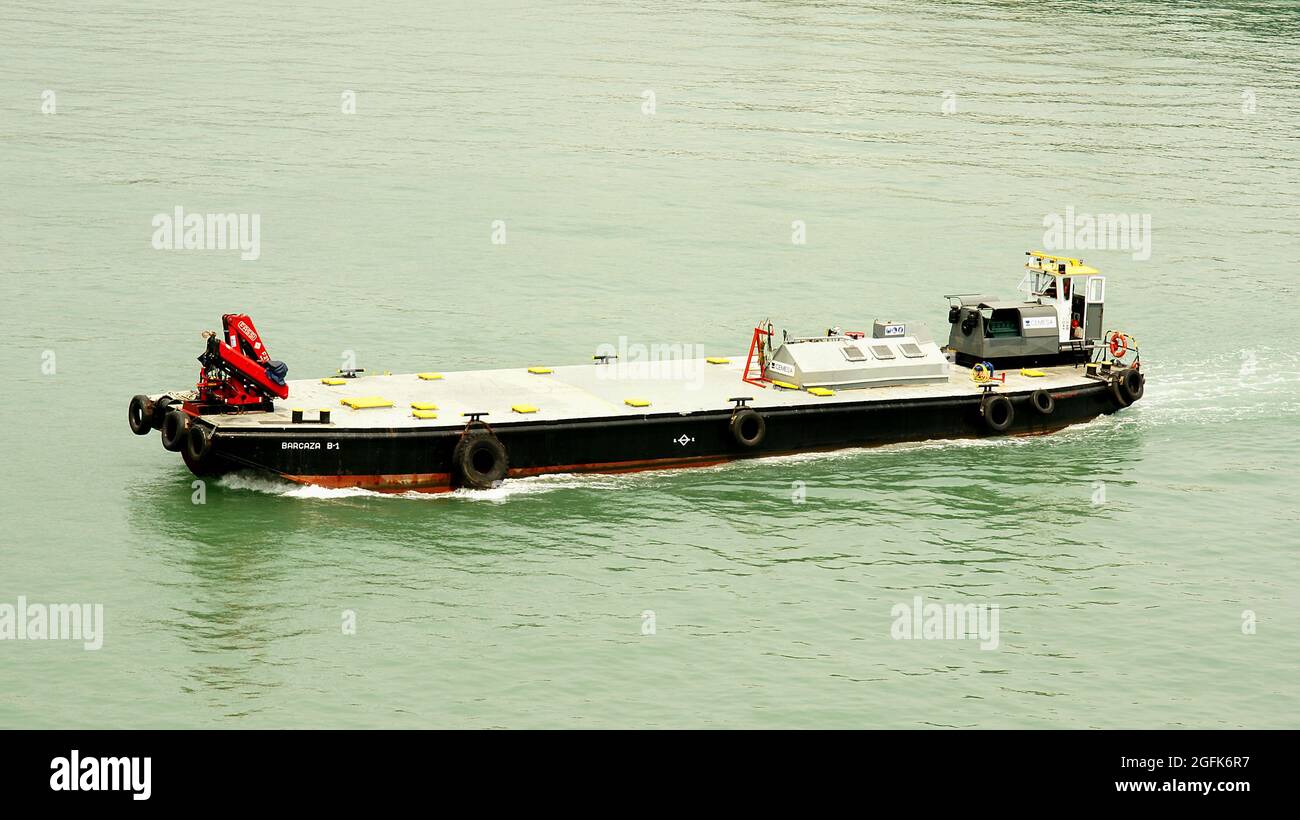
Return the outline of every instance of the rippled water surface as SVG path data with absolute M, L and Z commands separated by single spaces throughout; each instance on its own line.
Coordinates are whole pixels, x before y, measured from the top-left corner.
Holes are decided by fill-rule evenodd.
M 0 8 L 0 261 L 6 318 L 0 325 L 0 601 L 102 602 L 107 620 L 104 648 L 92 653 L 71 642 L 0 642 L 0 726 L 802 726 L 957 727 L 1298 726 L 1300 355 L 1295 351 L 1300 210 L 1300 12 L 1294 2 L 1180 4 L 1151 2 L 509 4 L 15 3 Z M 527 479 L 487 493 L 396 497 L 303 488 L 242 474 L 209 485 L 201 506 L 180 460 L 125 428 L 129 396 L 193 383 L 202 331 L 230 311 L 248 311 L 295 377 L 331 373 L 350 350 L 364 367 L 394 372 L 585 361 L 600 343 L 685 343 L 735 353 L 758 317 L 803 332 L 885 316 L 924 318 L 944 330 L 945 292 L 1014 293 L 1023 251 L 1041 244 L 1045 213 L 1150 213 L 1152 258 L 1106 249 L 1081 254 L 1108 274 L 1108 323 L 1136 333 L 1149 376 L 1146 398 L 1132 409 L 1047 438 L 907 445 L 677 472 Z M 175 208 L 261 214 L 261 256 L 152 250 L 150 219 Z M 890 608 L 917 597 L 1000 606 L 1000 642 L 892 640 Z M 807 245 L 791 243 L 792 221 L 807 224 Z M 490 242 L 493 220 L 506 222 L 507 244 Z M 340 113 L 343 91 L 356 92 L 356 114 Z M 342 634 L 343 611 L 356 612 L 356 635 Z

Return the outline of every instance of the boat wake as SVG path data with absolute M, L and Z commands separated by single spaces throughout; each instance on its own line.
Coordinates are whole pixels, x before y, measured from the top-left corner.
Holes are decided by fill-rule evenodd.
M 1300 411 L 1300 353 L 1270 348 L 1254 348 L 1222 353 L 1196 362 L 1163 363 L 1143 368 L 1148 378 L 1146 393 L 1142 400 L 1115 418 L 1128 417 L 1149 426 L 1195 423 L 1218 423 L 1256 418 L 1270 418 Z

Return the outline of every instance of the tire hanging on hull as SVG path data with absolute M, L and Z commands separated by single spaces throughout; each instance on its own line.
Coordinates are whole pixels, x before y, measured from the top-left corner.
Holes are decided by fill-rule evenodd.
M 182 449 L 181 454 L 185 464 L 195 476 L 206 478 L 220 476 L 237 469 L 238 465 L 217 454 L 210 449 L 201 460 L 196 460 L 191 457 L 188 445 Z
M 750 449 L 757 447 L 763 442 L 766 432 L 766 421 L 760 413 L 748 407 L 742 407 L 732 414 L 729 421 L 729 431 L 734 441 L 743 448 Z
M 1119 375 L 1118 380 L 1119 386 L 1129 404 L 1136 402 L 1143 396 L 1144 392 L 1145 377 L 1137 368 L 1128 368 Z
M 466 433 L 455 446 L 452 456 L 453 479 L 459 486 L 475 489 L 488 489 L 498 486 L 508 473 L 508 456 L 505 447 L 494 434 L 486 432 Z
M 1130 367 L 1112 373 L 1109 380 L 1110 392 L 1118 408 L 1122 409 L 1131 405 L 1142 397 L 1144 393 L 1145 377 L 1137 368 Z
M 161 430 L 161 436 L 163 447 L 167 450 L 173 452 L 181 452 L 185 445 L 189 424 L 189 416 L 180 410 L 171 410 L 165 417 Z
M 147 435 L 153 427 L 154 411 L 154 403 L 144 395 L 136 395 L 131 399 L 128 409 L 128 419 L 129 427 L 135 435 Z
M 1009 398 L 1003 395 L 990 393 L 981 400 L 980 411 L 985 423 L 992 432 L 1002 433 L 1009 429 L 1014 421 L 1015 413 L 1014 408 Z
M 161 431 L 164 425 L 166 416 L 172 406 L 180 403 L 180 402 L 165 395 L 152 403 L 152 410 L 151 423 L 154 428 Z
M 1055 411 L 1055 400 L 1049 392 L 1042 389 L 1034 391 L 1030 397 L 1030 402 L 1035 411 L 1044 416 L 1049 416 Z
M 193 462 L 202 463 L 212 450 L 212 436 L 206 427 L 198 424 L 191 424 L 185 439 L 185 453 Z

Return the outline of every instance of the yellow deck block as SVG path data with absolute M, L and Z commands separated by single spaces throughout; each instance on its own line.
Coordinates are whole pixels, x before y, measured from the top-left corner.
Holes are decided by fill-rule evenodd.
M 1025 368 L 1020 369 L 1020 375 L 1027 377 L 1044 377 L 1048 374 L 1040 370 Z
M 834 396 L 834 391 L 826 388 L 818 387 L 813 387 L 808 389 L 808 392 L 813 395 L 825 397 L 826 396 Z
M 438 414 L 429 410 L 416 409 L 411 412 L 413 416 L 418 419 L 436 419 Z
M 526 371 L 532 374 L 549 374 L 553 373 L 553 369 L 548 367 L 529 367 Z
M 412 402 L 410 406 L 415 410 L 426 411 L 437 410 L 439 409 L 436 404 L 429 402 Z
M 730 359 L 723 357 L 709 357 L 705 360 L 711 364 L 730 364 Z
M 631 407 L 647 407 L 651 405 L 651 402 L 647 400 L 638 398 L 628 398 L 624 400 L 625 404 Z
M 526 414 L 539 412 L 536 406 L 525 404 L 517 404 L 512 406 L 512 411 L 517 413 Z
M 340 403 L 349 407 L 355 410 L 377 408 L 387 408 L 393 406 L 393 402 L 378 396 L 369 396 L 367 397 L 357 397 L 340 399 Z
M 435 372 L 424 372 L 416 374 L 419 379 L 426 380 L 438 380 L 443 378 L 443 374 Z
M 334 386 L 346 384 L 347 380 L 342 378 L 334 378 L 322 378 L 321 381 L 322 384 Z
M 776 387 L 788 390 L 799 390 L 798 386 L 794 384 L 782 381 L 773 380 L 772 383 Z

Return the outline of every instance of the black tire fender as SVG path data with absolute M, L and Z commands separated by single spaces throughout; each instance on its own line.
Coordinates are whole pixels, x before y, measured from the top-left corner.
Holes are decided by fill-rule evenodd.
M 192 462 L 201 464 L 212 449 L 212 434 L 205 425 L 191 423 L 185 439 L 185 453 Z
M 137 435 L 147 435 L 153 427 L 154 403 L 144 395 L 136 395 L 131 399 L 128 409 L 128 423 L 132 432 Z
M 729 421 L 729 431 L 734 441 L 744 448 L 751 449 L 760 445 L 765 438 L 766 430 L 766 422 L 763 416 L 752 408 L 742 407 L 733 412 Z
M 166 416 L 161 431 L 162 444 L 165 449 L 172 452 L 180 452 L 186 441 L 186 436 L 189 425 L 189 416 L 181 410 L 170 410 Z
M 178 401 L 167 396 L 162 396 L 151 404 L 153 408 L 151 422 L 153 428 L 161 431 L 164 424 L 166 415 L 174 404 Z
M 495 435 L 480 432 L 464 435 L 457 444 L 452 455 L 453 478 L 459 486 L 475 489 L 489 489 L 498 485 L 505 479 L 508 472 L 508 456 L 505 447 Z
M 1110 378 L 1110 391 L 1114 400 L 1119 408 L 1123 408 L 1128 407 L 1131 403 L 1122 386 L 1122 380 L 1118 373 Z
M 1047 390 L 1039 389 L 1033 392 L 1030 397 L 1030 404 L 1038 413 L 1044 416 L 1049 416 L 1054 412 L 1055 406 L 1055 399 Z
M 1119 375 L 1117 380 L 1121 391 L 1129 404 L 1136 402 L 1143 396 L 1144 392 L 1145 377 L 1137 368 L 1128 368 Z
M 980 411 L 985 423 L 991 431 L 999 433 L 1004 432 L 1011 427 L 1015 416 L 1014 407 L 1008 397 L 1000 394 L 990 393 L 981 400 Z
M 212 453 L 201 462 L 197 462 L 190 458 L 186 447 L 181 453 L 183 461 L 195 476 L 203 478 L 222 476 L 235 470 L 238 465 L 216 454 Z

